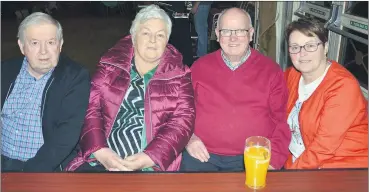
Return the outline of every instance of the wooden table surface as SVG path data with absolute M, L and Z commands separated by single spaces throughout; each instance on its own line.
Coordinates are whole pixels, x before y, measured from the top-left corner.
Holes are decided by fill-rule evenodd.
M 117 191 L 144 192 L 219 192 L 241 192 L 254 191 L 244 186 L 245 174 L 241 172 L 235 172 L 233 173 L 2 173 L 1 191 L 6 192 L 18 191 L 21 192 L 31 192 L 35 191 L 40 192 L 44 191 L 51 192 L 57 191 L 70 192 L 113 192 Z M 265 188 L 257 191 L 290 192 L 324 192 L 328 191 L 337 192 L 363 192 L 368 191 L 368 169 L 356 169 L 354 170 L 326 170 L 304 171 L 274 171 L 268 172 L 267 179 L 267 184 Z

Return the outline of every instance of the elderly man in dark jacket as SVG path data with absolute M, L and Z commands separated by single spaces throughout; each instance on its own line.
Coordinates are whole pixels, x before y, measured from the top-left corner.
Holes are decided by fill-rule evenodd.
M 2 171 L 49 172 L 62 170 L 64 165 L 73 157 L 73 153 L 78 141 L 87 107 L 90 87 L 90 78 L 87 70 L 66 57 L 60 56 L 61 49 L 63 44 L 62 29 L 60 23 L 47 14 L 37 12 L 30 15 L 23 20 L 19 27 L 18 36 L 18 44 L 22 53 L 26 57 L 2 62 L 1 69 L 1 122 L 2 130 L 1 163 Z

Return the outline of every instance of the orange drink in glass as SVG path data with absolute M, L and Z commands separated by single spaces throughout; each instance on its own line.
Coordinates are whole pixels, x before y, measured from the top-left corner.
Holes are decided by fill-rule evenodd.
M 265 187 L 266 183 L 266 177 L 271 155 L 271 146 L 270 142 L 267 138 L 259 136 L 253 136 L 246 139 L 246 144 L 244 152 L 244 161 L 246 172 L 246 179 L 245 183 L 249 188 L 256 189 L 260 189 Z

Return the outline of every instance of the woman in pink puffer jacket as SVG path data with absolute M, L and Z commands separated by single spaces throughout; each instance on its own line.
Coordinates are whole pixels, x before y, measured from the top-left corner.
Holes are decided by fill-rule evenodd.
M 65 169 L 67 171 L 99 171 L 103 170 L 118 171 L 147 170 L 174 171 L 179 169 L 181 158 L 181 153 L 188 142 L 193 132 L 195 116 L 193 91 L 190 70 L 182 62 L 182 55 L 172 45 L 168 44 L 172 24 L 167 14 L 154 4 L 141 10 L 137 15 L 130 30 L 131 35 L 123 38 L 102 57 L 97 67 L 97 71 L 92 80 L 89 104 L 79 145 L 81 150 Z

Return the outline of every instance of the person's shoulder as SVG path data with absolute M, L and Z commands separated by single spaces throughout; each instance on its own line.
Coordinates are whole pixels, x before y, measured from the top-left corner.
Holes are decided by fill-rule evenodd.
M 335 98 L 336 96 L 353 98 L 357 98 L 357 102 L 362 100 L 358 98 L 363 98 L 364 96 L 360 87 L 360 85 L 358 81 L 345 67 L 334 61 L 332 61 L 332 63 L 325 76 L 323 80 L 317 89 L 321 90 L 321 93 L 325 95 L 326 98 Z
M 55 67 L 55 72 L 57 75 L 61 75 L 67 78 L 76 78 L 74 77 L 79 76 L 84 75 L 82 76 L 89 75 L 89 74 L 88 70 L 82 65 L 69 57 L 68 56 L 63 54 L 64 55 L 60 55 L 59 60 L 59 62 L 56 68 Z
M 24 57 L 15 57 L 17 58 L 13 58 L 5 60 L 1 62 L 1 77 L 3 80 L 8 79 L 15 79 L 18 74 L 20 70 L 23 63 Z
M 343 66 L 340 64 L 334 61 L 331 61 L 331 65 L 329 70 L 328 68 L 327 77 L 329 83 L 337 86 L 346 85 L 345 87 L 347 87 L 347 85 L 354 86 L 358 87 L 360 86 L 358 81 L 354 75 Z
M 335 61 L 331 61 L 331 64 L 330 69 L 333 74 L 334 72 L 334 75 L 335 77 L 344 79 L 349 80 L 356 80 L 356 79 L 353 74 L 349 71 L 343 66 L 337 62 Z
M 284 75 L 287 76 L 300 76 L 301 74 L 299 71 L 298 72 L 294 66 L 290 66 L 286 68 L 284 72 Z
M 70 70 L 75 71 L 83 71 L 87 70 L 83 65 L 72 59 L 66 55 L 62 54 L 64 55 L 60 55 L 59 65 L 63 65 Z
M 274 71 L 276 72 L 280 72 L 282 70 L 279 64 L 271 58 L 252 48 L 251 49 L 251 54 L 252 54 L 254 59 L 257 61 L 257 65 L 265 70 L 265 69 L 269 69 Z
M 215 65 L 211 63 L 217 62 L 217 54 L 221 55 L 220 54 L 220 50 L 218 50 L 211 53 L 209 53 L 203 56 L 198 58 L 193 64 L 191 67 L 191 70 L 195 68 L 210 66 L 214 66 Z
M 1 66 L 3 66 L 0 68 L 20 68 L 23 62 L 24 57 L 17 57 L 13 58 L 7 59 L 1 62 Z

